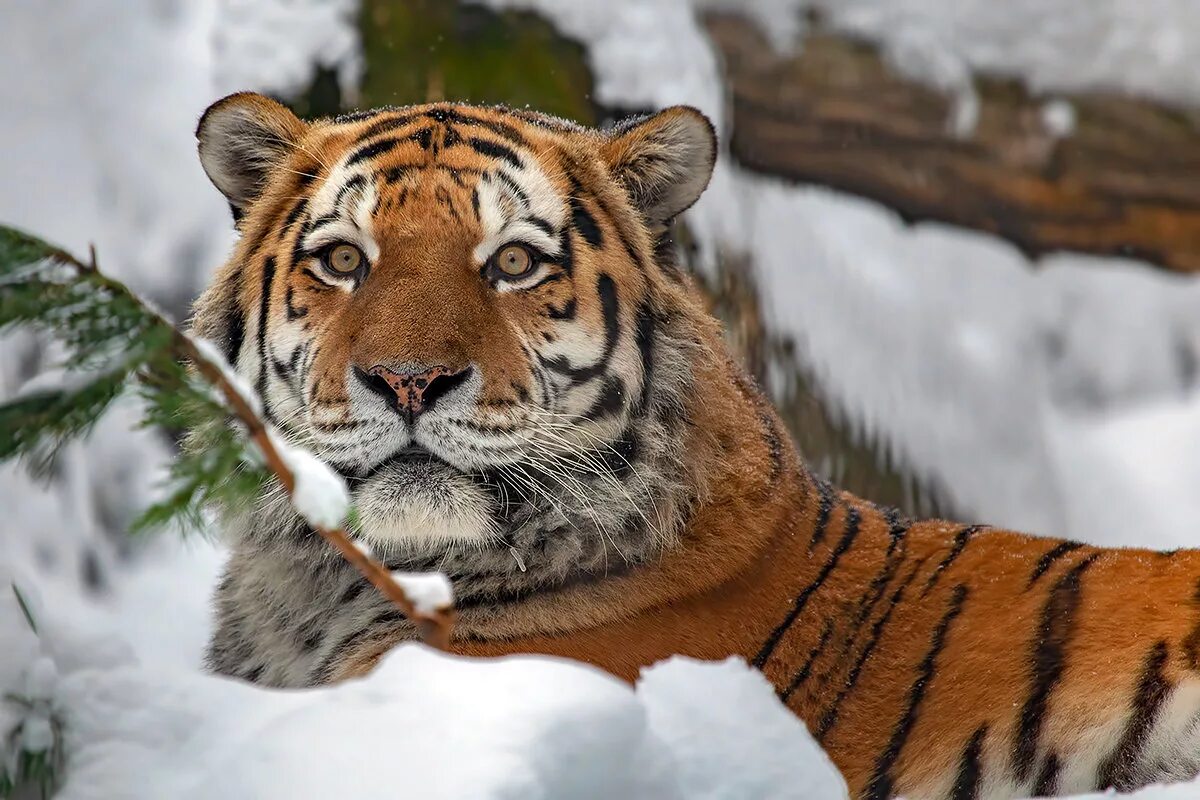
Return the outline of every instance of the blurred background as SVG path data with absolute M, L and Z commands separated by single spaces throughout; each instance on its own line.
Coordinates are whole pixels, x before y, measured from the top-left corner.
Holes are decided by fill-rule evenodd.
M 180 319 L 230 248 L 235 236 L 226 206 L 199 168 L 192 131 L 206 105 L 229 92 L 251 88 L 277 97 L 305 116 L 439 99 L 529 106 L 594 125 L 678 102 L 696 105 L 714 120 L 723 140 L 720 164 L 706 196 L 678 222 L 679 245 L 736 350 L 777 402 L 810 464 L 848 489 L 915 514 L 936 514 L 1102 543 L 1171 547 L 1200 544 L 1200 282 L 1200 4 L 1184 0 L 536 0 L 5 0 L 0 12 L 0 219 L 81 253 L 95 242 L 101 265 Z M 207 599 L 223 550 L 204 537 L 130 540 L 124 528 L 155 493 L 174 442 L 160 432 L 136 429 L 137 408 L 128 402 L 62 459 L 50 483 L 34 482 L 15 467 L 0 467 L 0 570 L 28 575 L 47 599 L 121 629 L 145 658 L 195 666 L 207 631 Z M 17 331 L 0 338 L 0 398 L 55 366 L 55 349 Z

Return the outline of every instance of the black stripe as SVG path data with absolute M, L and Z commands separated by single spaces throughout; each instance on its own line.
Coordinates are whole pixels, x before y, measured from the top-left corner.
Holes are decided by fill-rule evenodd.
M 438 186 L 435 190 L 435 199 L 439 204 L 447 209 L 454 221 L 461 222 L 461 218 L 453 203 L 453 199 L 448 189 L 443 186 Z
M 517 154 L 511 149 L 501 144 L 473 137 L 467 140 L 467 144 L 478 153 L 487 157 L 502 159 L 517 168 L 522 168 L 523 164 Z
M 951 548 L 947 554 L 930 575 L 922 593 L 922 598 L 927 597 L 941 575 L 961 554 L 965 549 L 973 535 L 979 531 L 983 526 L 977 525 L 965 526 L 957 532 Z
M 889 543 L 887 551 L 889 555 L 902 543 L 907 533 L 911 523 L 909 520 L 905 519 L 899 509 L 892 507 L 883 511 L 883 514 L 888 524 L 889 538 Z
M 760 423 L 763 427 L 763 440 L 767 448 L 771 463 L 771 467 L 766 485 L 768 489 L 776 482 L 783 471 L 783 441 L 778 429 L 774 418 L 770 411 L 764 406 L 759 409 Z
M 978 800 L 982 775 L 981 754 L 983 742 L 989 727 L 985 724 L 976 730 L 967 745 L 962 755 L 955 781 L 951 794 L 950 800 Z
M 632 473 L 640 448 L 640 441 L 636 434 L 631 427 L 627 427 L 620 437 L 605 448 L 595 451 L 607 470 L 616 477 L 623 480 L 628 478 Z
M 357 578 L 346 588 L 338 600 L 339 604 L 344 605 L 349 603 L 356 599 L 369 585 L 366 579 Z
M 644 409 L 649 402 L 654 374 L 654 362 L 655 336 L 657 320 L 653 311 L 649 304 L 644 302 L 640 307 L 638 312 L 635 333 L 635 340 L 640 356 L 642 368 L 642 382 L 639 400 L 639 409 Z
M 494 174 L 509 190 L 522 206 L 522 210 L 528 211 L 531 205 L 530 199 L 527 193 L 503 170 L 497 170 Z
M 1056 794 L 1060 764 L 1057 753 L 1051 752 L 1042 766 L 1034 785 L 1033 796 L 1038 797 L 1051 796 Z
M 471 203 L 475 218 L 477 222 L 480 221 L 480 212 L 478 188 L 477 186 L 472 189 Z
M 644 255 L 636 249 L 621 223 L 621 219 L 613 214 L 605 202 L 600 196 L 589 193 L 584 189 L 582 184 L 569 169 L 568 173 L 571 183 L 571 197 L 580 197 L 587 193 L 596 204 L 601 214 L 611 222 L 623 247 L 633 264 L 647 270 L 647 260 Z
M 308 308 L 294 305 L 294 288 L 288 284 L 285 297 L 285 305 L 287 320 L 294 321 L 304 317 L 308 314 Z
M 367 181 L 364 175 L 355 175 L 342 186 L 336 194 L 333 206 L 335 210 L 340 208 L 342 202 L 346 195 L 353 191 L 365 188 Z
M 840 712 L 840 706 L 856 685 L 866 664 L 877 645 L 893 613 L 903 599 L 905 593 L 924 563 L 924 559 L 920 559 L 914 566 L 904 580 L 892 594 L 884 611 L 872 626 L 869 637 L 830 707 L 821 718 L 817 728 L 816 735 L 819 741 L 824 738 L 837 722 Z
M 289 363 L 280 360 L 276 358 L 272 357 L 271 361 L 273 369 L 279 379 L 286 384 L 290 385 L 294 376 L 293 372 L 291 371 Z
M 275 258 L 269 255 L 264 261 L 262 272 L 262 278 L 257 337 L 258 350 L 261 363 L 256 389 L 260 397 L 264 410 L 267 410 L 266 390 L 269 365 L 268 349 L 266 333 L 270 307 L 270 296 L 272 289 L 276 266 Z
M 242 283 L 242 274 L 239 270 L 231 280 L 231 285 L 228 291 L 228 301 L 223 311 L 221 328 L 222 340 L 216 343 L 222 348 L 223 354 L 227 362 L 236 369 L 245 336 L 245 328 L 246 318 L 241 306 L 240 298 Z
M 625 397 L 625 383 L 618 377 L 610 375 L 605 380 L 599 395 L 591 407 L 584 412 L 583 419 L 594 421 L 598 419 L 615 415 L 624 407 Z
M 443 111 L 444 121 L 461 125 L 479 127 L 483 128 L 497 134 L 515 144 L 522 147 L 528 147 L 528 142 L 518 129 L 508 124 L 494 120 L 481 118 L 465 114 L 458 110 L 448 108 Z
M 595 364 L 585 367 L 574 367 L 564 355 L 541 361 L 547 368 L 567 376 L 575 383 L 582 383 L 596 377 L 604 372 L 614 352 L 619 334 L 619 304 L 615 282 L 605 273 L 601 273 L 597 280 L 597 291 L 601 304 L 601 311 L 605 327 L 605 342 L 601 356 Z
M 306 209 L 308 204 L 308 198 L 301 198 L 293 207 L 285 219 L 283 227 L 280 234 L 281 239 L 288 229 L 292 226 Z
M 1082 543 L 1070 541 L 1063 541 L 1052 548 L 1039 559 L 1029 579 L 1027 588 L 1031 586 L 1053 566 L 1055 562 L 1064 556 L 1082 547 Z
M 433 129 L 429 127 L 425 127 L 411 133 L 407 138 L 416 143 L 424 150 L 430 150 L 433 142 Z
M 1081 576 L 1100 555 L 1094 554 L 1080 562 L 1060 578 L 1051 590 L 1033 640 L 1033 650 L 1030 661 L 1030 692 L 1022 710 L 1014 744 L 1013 761 L 1017 778 L 1022 782 L 1030 778 L 1033 770 L 1043 722 L 1050 696 L 1060 679 L 1065 667 L 1067 647 L 1074 629 L 1074 618 L 1080 603 Z
M 800 615 L 810 599 L 821 586 L 836 567 L 841 557 L 852 545 L 857 535 L 860 521 L 860 513 L 854 506 L 847 506 L 842 537 L 812 583 L 806 586 L 796 598 L 790 611 L 769 635 L 751 663 L 755 668 L 762 669 L 783 636 Z
M 560 320 L 569 320 L 574 319 L 577 309 L 577 303 L 575 298 L 570 298 L 561 309 L 551 306 L 547 306 L 547 313 L 550 318 Z
M 809 653 L 801 667 L 780 695 L 781 701 L 786 703 L 795 690 L 811 675 L 812 668 L 815 662 L 829 642 L 833 629 L 833 619 L 831 617 L 826 619 L 822 632 L 817 643 Z
M 565 273 L 561 272 L 553 272 L 546 275 L 531 285 L 524 287 L 523 291 L 528 292 L 548 284 L 556 282 L 565 279 Z
M 289 368 L 293 374 L 297 371 L 302 357 L 308 353 L 309 343 L 305 343 L 296 347 L 289 358 Z
M 843 656 L 847 655 L 852 650 L 861 627 L 873 612 L 876 605 L 883 595 L 887 587 L 891 582 L 904 557 L 895 557 L 898 540 L 893 538 L 890 542 L 882 567 L 864 591 L 857 604 L 857 612 L 853 622 L 849 628 L 844 647 Z
M 933 634 L 930 648 L 917 670 L 917 676 L 910 688 L 907 706 L 904 713 L 894 729 L 887 745 L 877 761 L 871 779 L 862 794 L 863 800 L 887 800 L 893 796 L 893 779 L 891 772 L 918 718 L 918 711 L 934 675 L 938 656 L 944 648 L 950 627 L 956 617 L 961 613 L 968 591 L 966 585 L 960 584 L 955 588 L 948 608 Z
M 1111 755 L 1104 761 L 1099 770 L 1099 782 L 1095 788 L 1102 790 L 1112 787 L 1120 791 L 1128 791 L 1143 784 L 1138 769 L 1138 764 L 1147 736 L 1171 690 L 1171 686 L 1163 672 L 1168 656 L 1168 647 L 1166 641 L 1158 641 L 1145 658 L 1136 696 L 1133 701 L 1131 713 L 1120 741 Z
M 386 183 L 390 185 L 400 182 L 415 170 L 422 169 L 423 165 L 413 164 L 401 164 L 389 166 L 382 173 Z
M 352 166 L 362 161 L 376 157 L 393 149 L 399 144 L 399 140 L 392 138 L 383 138 L 362 146 L 350 156 L 345 163 L 346 168 Z
M 558 263 L 568 275 L 573 274 L 574 264 L 574 245 L 569 228 L 564 228 L 559 235 L 560 256 L 558 258 Z
M 573 225 L 577 231 L 581 234 L 591 248 L 599 248 L 603 246 L 603 234 L 592 214 L 584 207 L 578 197 L 571 196 L 570 203 Z
M 826 535 L 828 524 L 836 499 L 835 490 L 830 483 L 822 478 L 813 476 L 819 496 L 817 512 L 813 530 L 808 547 L 810 554 L 815 547 L 823 542 Z
M 404 115 L 389 117 L 378 121 L 367 127 L 358 137 L 357 142 L 362 142 L 373 138 L 379 134 L 395 130 L 413 123 L 419 117 L 414 114 L 404 114 Z
M 301 234 L 301 238 L 325 226 L 332 224 L 340 219 L 339 213 L 334 211 L 309 220 Z
M 533 215 L 524 218 L 524 221 L 540 229 L 549 236 L 553 236 L 555 232 L 553 227 L 550 222 L 540 217 Z

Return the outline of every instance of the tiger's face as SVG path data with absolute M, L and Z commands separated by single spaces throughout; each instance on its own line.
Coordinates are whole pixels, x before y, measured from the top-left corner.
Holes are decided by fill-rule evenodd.
M 671 451 L 668 404 L 678 416 L 684 368 L 668 340 L 668 298 L 685 291 L 680 278 L 655 258 L 655 243 L 670 219 L 695 201 L 708 181 L 716 151 L 712 128 L 700 113 L 680 106 L 603 133 L 530 112 L 442 104 L 377 111 L 305 124 L 273 100 L 239 93 L 212 105 L 197 132 L 202 166 L 229 201 L 242 235 L 234 255 L 197 306 L 195 330 L 221 343 L 232 365 L 257 387 L 269 420 L 346 476 L 354 492 L 364 539 L 397 552 L 452 546 L 508 545 L 521 563 L 520 531 L 533 527 L 541 537 L 564 523 L 621 546 L 612 526 L 662 528 L 670 521 L 646 516 L 662 488 L 641 484 L 672 479 L 657 473 L 652 459 Z

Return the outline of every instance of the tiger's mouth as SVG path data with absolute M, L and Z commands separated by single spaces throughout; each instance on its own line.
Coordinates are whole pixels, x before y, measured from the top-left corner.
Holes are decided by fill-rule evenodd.
M 428 449 L 418 444 L 412 444 L 402 448 L 385 460 L 382 464 L 406 464 L 413 463 L 418 464 L 434 462 L 451 466 L 443 459 Z
M 401 448 L 363 472 L 344 476 L 352 482 L 365 482 L 382 472 L 409 467 L 436 466 L 457 470 L 454 466 L 430 450 L 416 443 Z

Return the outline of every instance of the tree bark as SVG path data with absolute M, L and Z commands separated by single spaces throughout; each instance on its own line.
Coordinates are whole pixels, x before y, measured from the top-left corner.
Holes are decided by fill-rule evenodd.
M 893 208 L 906 220 L 936 220 L 992 233 L 1010 241 L 1031 256 L 1061 250 L 1134 257 L 1180 272 L 1200 271 L 1200 129 L 1195 115 L 1124 95 L 1099 93 L 1067 97 L 1076 114 L 1074 130 L 1058 136 L 1044 117 L 1046 99 L 1033 96 L 1016 81 L 979 77 L 974 85 L 980 100 L 978 124 L 961 138 L 950 130 L 953 99 L 893 72 L 874 46 L 821 32 L 807 37 L 795 54 L 779 55 L 752 24 L 736 16 L 714 15 L 707 19 L 707 28 L 723 57 L 732 97 L 732 154 L 746 168 L 871 198 Z

